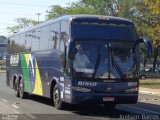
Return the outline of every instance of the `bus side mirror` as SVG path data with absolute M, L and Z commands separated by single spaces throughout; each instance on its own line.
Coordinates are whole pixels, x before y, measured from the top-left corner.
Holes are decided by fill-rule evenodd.
M 68 57 L 70 59 L 74 59 L 75 57 L 75 52 L 76 54 L 74 42 L 70 42 L 69 46 Z
M 149 57 L 149 59 L 152 55 L 152 45 L 150 41 L 148 39 L 144 38 L 141 38 L 137 40 L 139 44 L 140 43 L 144 43 L 145 46 L 147 50 L 147 57 Z

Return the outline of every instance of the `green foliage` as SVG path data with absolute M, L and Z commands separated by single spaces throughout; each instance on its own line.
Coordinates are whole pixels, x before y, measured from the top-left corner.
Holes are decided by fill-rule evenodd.
M 160 0 L 144 0 L 147 5 L 148 3 L 150 10 L 154 13 L 152 14 L 157 14 L 159 17 L 160 13 Z
M 79 2 L 75 3 L 70 4 L 70 6 L 68 7 L 62 7 L 58 5 L 55 5 L 51 6 L 51 10 L 50 11 L 46 11 L 47 13 L 47 17 L 46 15 L 47 19 L 49 19 L 53 18 L 63 15 L 71 14 L 69 15 L 74 14 L 95 14 L 94 9 L 89 7 L 86 7 L 82 2 Z
M 110 15 L 115 16 L 117 12 L 118 0 L 81 0 L 82 3 L 89 8 L 91 8 L 95 10 L 96 12 L 95 11 L 96 14 L 105 15 Z
M 51 6 L 51 10 L 47 11 L 47 19 L 55 18 L 56 17 L 67 14 L 85 14 L 102 15 L 109 15 L 116 16 L 117 12 L 118 4 L 118 0 L 81 0 L 78 2 L 73 2 L 73 3 L 68 6 L 70 7 L 62 7 L 58 5 L 55 5 Z
M 10 33 L 19 32 L 20 30 L 28 27 L 38 23 L 37 21 L 31 19 L 23 18 L 18 18 L 14 20 L 16 21 L 15 22 L 18 24 L 12 27 L 9 27 L 7 28 L 9 32 Z

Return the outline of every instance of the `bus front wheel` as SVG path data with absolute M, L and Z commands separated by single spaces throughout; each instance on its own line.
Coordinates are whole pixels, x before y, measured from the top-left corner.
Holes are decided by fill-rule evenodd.
M 53 91 L 53 99 L 55 108 L 59 110 L 62 109 L 63 109 L 64 105 L 64 101 L 63 103 L 60 99 L 60 95 L 57 85 L 55 85 Z

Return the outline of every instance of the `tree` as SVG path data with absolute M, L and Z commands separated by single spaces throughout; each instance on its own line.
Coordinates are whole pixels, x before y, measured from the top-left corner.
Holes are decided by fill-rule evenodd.
M 18 24 L 12 27 L 9 27 L 7 28 L 10 34 L 11 33 L 18 32 L 22 29 L 24 29 L 38 23 L 37 21 L 31 19 L 23 18 L 18 18 L 14 21 Z
M 151 18 L 153 24 L 152 25 L 152 30 L 151 37 L 153 41 L 154 49 L 155 47 L 154 52 L 154 61 L 153 65 L 154 69 L 156 67 L 158 52 L 158 50 L 160 46 L 160 0 L 145 0 L 146 6 L 147 4 L 149 8 L 154 17 Z
M 150 10 L 155 14 L 159 16 L 160 16 L 160 0 L 145 0 L 145 3 L 149 5 Z
M 95 13 L 102 15 L 109 15 L 116 16 L 118 4 L 119 4 L 119 0 L 81 0 L 81 2 L 90 8 L 94 9 L 95 10 L 97 11 Z
M 117 8 L 119 2 L 117 1 L 119 0 L 79 0 L 81 1 L 71 3 L 68 7 L 62 7 L 58 5 L 55 5 L 51 6 L 51 10 L 47 11 L 47 19 L 49 19 L 60 16 L 66 14 L 85 14 L 102 15 L 109 15 L 116 16 Z
M 85 5 L 81 2 L 77 2 L 70 4 L 69 7 L 62 7 L 58 5 L 55 5 L 51 6 L 51 10 L 47 11 L 46 11 L 47 13 L 47 17 L 46 15 L 47 19 L 49 19 L 54 18 L 62 15 L 73 14 L 95 14 L 95 10 L 92 8 L 90 8 Z

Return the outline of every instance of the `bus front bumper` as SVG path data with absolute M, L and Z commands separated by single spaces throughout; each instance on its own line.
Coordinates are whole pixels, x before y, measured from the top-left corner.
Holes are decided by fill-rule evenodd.
M 76 95 L 72 95 L 71 100 L 70 98 L 69 103 L 74 104 L 86 103 L 95 104 L 101 104 L 109 102 L 114 102 L 116 104 L 133 104 L 137 103 L 138 98 L 138 94 L 102 94 L 96 95 L 90 94 L 86 95 L 78 94 L 74 94 Z

